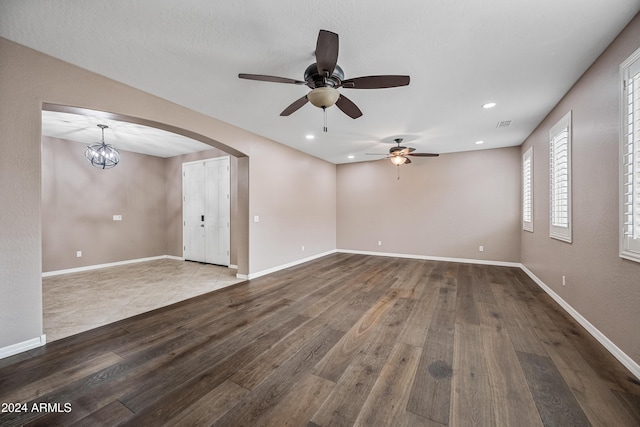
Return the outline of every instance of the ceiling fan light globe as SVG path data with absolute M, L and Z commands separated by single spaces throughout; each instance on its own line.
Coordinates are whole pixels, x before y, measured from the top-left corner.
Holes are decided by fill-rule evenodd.
M 320 87 L 312 90 L 307 94 L 307 98 L 311 104 L 319 108 L 327 108 L 333 106 L 337 101 L 341 94 L 335 89 L 330 87 Z
M 399 165 L 397 166 L 404 164 L 407 160 L 405 157 L 401 156 L 394 156 L 389 160 L 395 165 Z

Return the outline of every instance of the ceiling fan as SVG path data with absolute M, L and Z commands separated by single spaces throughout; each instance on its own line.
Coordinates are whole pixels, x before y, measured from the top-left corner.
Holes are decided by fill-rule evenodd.
M 398 87 L 408 85 L 411 77 L 402 75 L 379 75 L 358 77 L 344 80 L 344 73 L 341 67 L 337 65 L 339 42 L 338 34 L 325 30 L 320 30 L 317 41 L 315 53 L 316 62 L 308 66 L 304 73 L 304 81 L 281 77 L 242 73 L 237 76 L 243 79 L 301 85 L 305 85 L 311 89 L 309 93 L 295 101 L 282 111 L 281 116 L 288 116 L 309 102 L 315 106 L 325 110 L 335 104 L 340 110 L 353 119 L 362 116 L 362 112 L 350 99 L 338 92 L 337 88 L 354 89 L 372 89 Z
M 415 153 L 415 148 L 405 147 L 400 145 L 403 140 L 402 138 L 395 138 L 394 140 L 397 145 L 396 147 L 391 147 L 389 150 L 389 154 L 367 153 L 367 155 L 386 155 L 385 159 L 390 159 L 392 163 L 398 166 L 411 163 L 411 160 L 406 156 L 427 157 L 438 157 L 440 154 L 432 153 Z

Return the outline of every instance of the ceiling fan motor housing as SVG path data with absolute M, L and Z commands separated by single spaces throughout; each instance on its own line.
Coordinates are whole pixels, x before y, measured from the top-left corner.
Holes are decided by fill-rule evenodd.
M 336 65 L 332 75 L 327 77 L 318 73 L 317 64 L 313 63 L 305 69 L 304 78 L 307 86 L 312 89 L 320 87 L 329 87 L 336 88 L 340 86 L 344 77 L 344 73 L 340 66 Z
M 388 152 L 392 155 L 399 155 L 403 153 L 401 152 L 407 148 L 403 146 L 400 146 L 400 143 L 404 140 L 401 138 L 395 138 L 394 140 L 397 145 L 396 147 L 391 147 Z

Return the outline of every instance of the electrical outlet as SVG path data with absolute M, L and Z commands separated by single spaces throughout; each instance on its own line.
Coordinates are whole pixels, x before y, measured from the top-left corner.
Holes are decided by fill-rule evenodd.
M 382 246 L 382 241 L 379 240 L 377 243 L 378 246 Z
M 562 279 L 562 285 L 563 287 L 566 286 L 566 278 L 563 274 Z
M 113 221 L 122 221 L 122 215 L 113 215 Z
M 81 256 L 82 258 L 82 251 L 77 251 L 76 253 L 76 257 L 80 258 Z
M 258 215 L 255 215 L 253 221 L 254 219 L 254 223 L 258 223 L 259 221 L 260 220 Z
M 302 245 L 301 250 L 304 251 L 305 251 L 305 247 L 306 246 Z
M 483 252 L 484 251 L 484 247 L 485 246 L 481 245 L 479 247 L 479 252 Z

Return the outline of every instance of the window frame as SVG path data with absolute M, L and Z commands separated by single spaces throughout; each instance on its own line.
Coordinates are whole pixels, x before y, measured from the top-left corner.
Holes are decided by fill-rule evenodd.
M 570 110 L 567 114 L 558 121 L 549 131 L 549 233 L 549 237 L 569 243 L 572 243 L 572 183 L 571 179 L 572 171 L 571 165 L 572 161 L 572 111 Z M 566 214 L 567 218 L 566 225 L 554 225 L 554 211 L 556 211 L 556 201 L 563 196 L 556 194 L 557 188 L 554 184 L 554 180 L 556 173 L 557 162 L 554 161 L 554 152 L 555 144 L 559 141 L 555 141 L 558 136 L 562 134 L 566 130 L 567 134 L 566 139 L 566 199 Z
M 533 175 L 534 171 L 533 162 L 534 162 L 533 155 L 533 145 L 522 154 L 522 229 L 525 231 L 534 232 L 533 217 L 534 198 L 533 183 Z M 525 217 L 529 211 L 529 218 Z
M 619 161 L 619 192 L 620 196 L 619 213 L 619 239 L 620 243 L 619 256 L 625 259 L 640 262 L 640 234 L 636 237 L 629 236 L 627 228 L 631 227 L 631 233 L 640 233 L 640 201 L 634 199 L 640 196 L 640 125 L 631 128 L 631 135 L 628 134 L 631 126 L 628 122 L 629 116 L 628 108 L 629 106 L 628 81 L 634 77 L 635 86 L 632 85 L 634 98 L 631 105 L 633 109 L 632 122 L 638 123 L 640 119 L 640 47 L 620 65 L 620 122 Z M 627 164 L 627 145 L 631 145 L 630 149 L 632 158 L 631 165 Z M 631 226 L 626 224 L 628 215 L 631 215 Z M 630 203 L 631 207 L 631 214 L 626 213 Z M 625 183 L 630 174 L 631 184 Z M 625 191 L 627 186 L 631 187 L 630 192 Z M 630 165 L 632 172 L 627 172 Z

